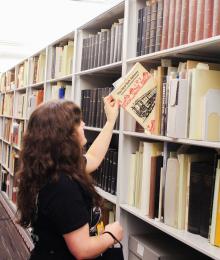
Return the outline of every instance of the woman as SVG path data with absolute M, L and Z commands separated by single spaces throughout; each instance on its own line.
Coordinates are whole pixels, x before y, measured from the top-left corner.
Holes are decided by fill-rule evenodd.
M 94 189 L 89 174 L 95 170 L 101 163 L 108 149 L 112 135 L 112 131 L 118 114 L 118 106 L 111 96 L 104 98 L 105 110 L 107 121 L 102 130 L 85 155 L 82 153 L 86 140 L 83 129 L 84 123 L 81 118 L 81 113 L 80 108 L 70 101 L 57 101 L 49 102 L 38 107 L 31 115 L 24 138 L 20 164 L 19 177 L 19 188 L 17 204 L 18 206 L 18 222 L 24 227 L 32 227 L 33 238 L 35 247 L 31 254 L 31 259 L 57 259 L 61 260 L 70 259 L 94 259 L 114 244 L 114 240 L 109 233 L 104 233 L 99 236 L 91 236 L 89 231 L 93 229 L 95 218 L 100 219 L 97 214 L 101 199 Z M 122 228 L 118 222 L 106 226 L 105 231 L 111 232 L 118 240 L 122 240 Z

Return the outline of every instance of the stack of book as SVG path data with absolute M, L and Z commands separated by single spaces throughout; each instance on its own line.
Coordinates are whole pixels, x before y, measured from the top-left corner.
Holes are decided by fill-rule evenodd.
M 86 70 L 120 61 L 121 61 L 122 51 L 123 24 L 124 20 L 123 18 L 112 24 L 111 29 L 103 29 L 96 34 L 90 34 L 88 38 L 84 38 L 83 41 L 82 51 L 81 70 Z
M 82 90 L 81 95 L 81 105 L 83 117 L 84 123 L 85 121 L 86 126 L 90 126 L 94 127 L 101 128 L 103 127 L 106 121 L 106 118 L 104 110 L 104 105 L 103 98 L 111 93 L 113 89 L 113 87 L 107 87 L 105 88 L 99 88 Z M 119 116 L 118 118 L 115 125 L 115 129 L 119 129 Z
M 103 161 L 99 167 L 95 172 L 93 175 L 95 185 L 99 187 L 105 191 L 115 195 L 117 193 L 116 189 L 117 185 L 117 175 L 118 155 L 118 151 L 114 149 L 109 149 Z
M 48 79 L 60 78 L 61 77 L 72 74 L 73 59 L 74 41 L 70 40 L 67 41 L 69 42 L 63 42 L 56 46 L 51 47 L 49 50 L 48 71 Z
M 32 84 L 40 83 L 44 81 L 45 73 L 45 69 L 46 55 L 45 51 L 44 51 L 39 54 L 40 55 L 35 56 L 30 59 L 29 77 L 29 83 Z
M 137 56 L 146 54 L 165 49 L 170 48 L 208 38 L 213 36 L 220 35 L 220 4 L 218 0 L 200 0 L 196 1 L 184 0 L 150 0 L 146 2 L 146 6 L 138 11 L 138 21 L 137 44 Z

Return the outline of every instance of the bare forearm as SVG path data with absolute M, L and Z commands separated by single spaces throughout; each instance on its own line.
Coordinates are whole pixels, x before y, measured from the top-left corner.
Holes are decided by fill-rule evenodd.
M 103 235 L 91 237 L 89 237 L 87 242 L 83 244 L 85 245 L 84 249 L 82 249 L 82 254 L 80 257 L 80 259 L 89 259 L 94 258 L 101 254 L 102 253 L 114 244 L 114 240 L 112 238 L 109 234 L 103 234 Z
M 87 152 L 88 155 L 92 156 L 97 159 L 97 164 L 99 165 L 103 159 L 107 151 L 112 137 L 112 133 L 114 125 L 115 124 L 111 122 L 107 122 L 100 133 L 92 144 Z

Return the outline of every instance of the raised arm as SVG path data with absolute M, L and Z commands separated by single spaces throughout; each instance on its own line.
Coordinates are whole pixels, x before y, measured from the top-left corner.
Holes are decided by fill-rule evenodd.
M 100 133 L 94 141 L 85 155 L 86 159 L 87 159 L 86 172 L 89 173 L 93 172 L 94 170 L 98 168 L 104 158 L 109 146 L 112 136 L 112 132 L 118 115 L 119 107 L 118 103 L 110 96 L 108 96 L 104 98 L 104 106 L 105 112 L 107 119 L 107 121 L 105 125 Z

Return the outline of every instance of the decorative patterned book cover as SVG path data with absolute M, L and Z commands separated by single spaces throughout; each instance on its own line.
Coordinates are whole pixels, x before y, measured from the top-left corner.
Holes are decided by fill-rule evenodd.
M 118 100 L 120 105 L 136 119 L 141 126 L 145 128 L 145 129 L 148 134 L 152 134 L 154 132 L 155 124 L 155 101 L 157 92 L 156 83 L 153 77 L 140 63 L 136 63 L 129 72 L 125 75 L 123 79 L 119 81 L 115 89 L 110 94 L 117 100 Z

